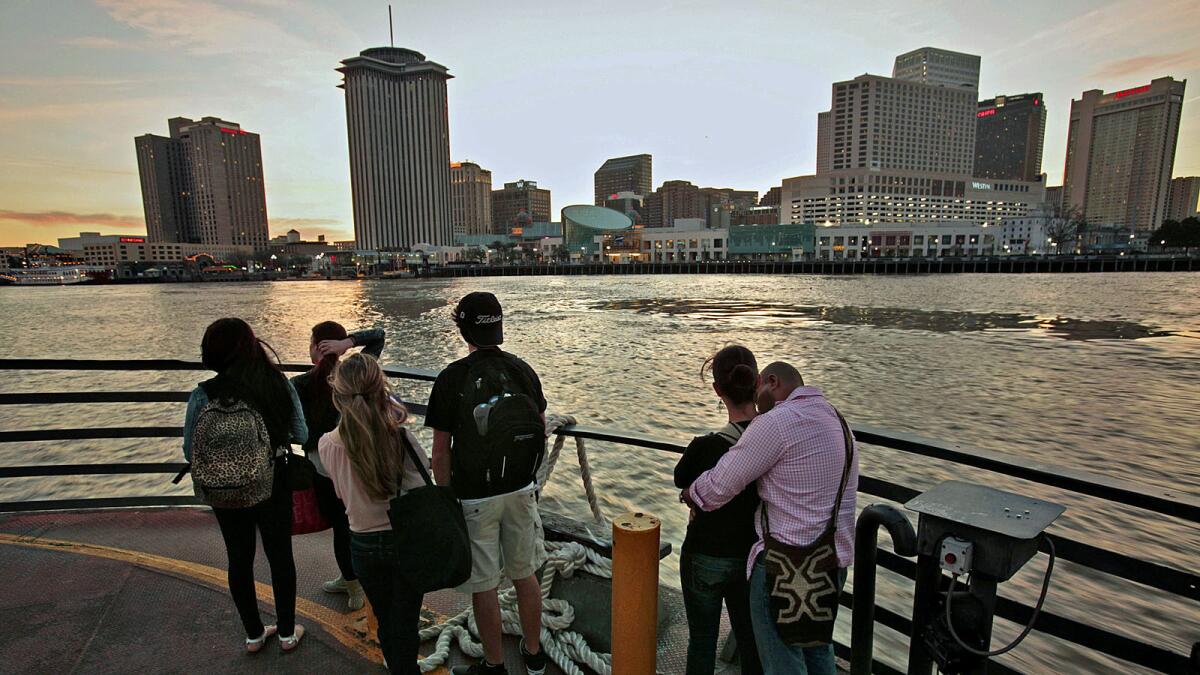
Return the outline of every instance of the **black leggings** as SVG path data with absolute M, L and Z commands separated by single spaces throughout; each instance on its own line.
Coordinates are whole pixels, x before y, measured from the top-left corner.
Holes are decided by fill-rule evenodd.
M 263 548 L 270 566 L 279 635 L 290 636 L 295 633 L 296 573 L 291 544 L 292 510 L 291 490 L 287 489 L 282 470 L 276 472 L 274 490 L 271 498 L 253 507 L 231 509 L 213 508 L 225 542 L 228 558 L 228 585 L 248 637 L 252 639 L 262 636 L 264 628 L 259 612 L 255 587 L 254 562 L 256 551 L 256 528 L 261 534 Z
M 317 473 L 314 477 L 314 485 L 320 511 L 331 524 L 335 559 L 343 579 L 350 581 L 357 580 L 357 576 L 353 567 L 351 552 L 351 533 L 344 504 L 337 496 L 332 480 Z

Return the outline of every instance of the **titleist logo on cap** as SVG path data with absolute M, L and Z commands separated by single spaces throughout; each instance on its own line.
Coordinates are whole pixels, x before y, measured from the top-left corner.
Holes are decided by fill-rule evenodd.
M 481 315 L 476 317 L 476 325 L 480 325 L 497 323 L 502 321 L 502 315 Z

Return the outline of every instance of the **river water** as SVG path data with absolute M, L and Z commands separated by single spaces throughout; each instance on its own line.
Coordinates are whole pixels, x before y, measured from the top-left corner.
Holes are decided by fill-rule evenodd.
M 452 303 L 469 290 L 492 290 L 505 305 L 506 348 L 526 359 L 541 375 L 552 412 L 572 414 L 587 425 L 607 426 L 681 440 L 721 426 L 724 415 L 698 371 L 705 357 L 732 340 L 749 346 L 764 363 L 789 360 L 855 423 L 869 424 L 1200 496 L 1200 274 L 1120 274 L 1074 275 L 966 275 L 901 277 L 691 276 L 535 277 L 411 281 L 182 284 L 0 289 L 0 357 L 198 359 L 200 338 L 207 323 L 222 316 L 244 317 L 290 363 L 307 360 L 308 327 L 322 319 L 387 329 L 383 363 L 435 369 L 466 353 L 449 316 Z M 862 453 L 862 472 L 923 489 L 949 477 L 970 480 L 1062 502 L 1069 510 L 1051 531 L 1194 573 L 1200 532 L 1186 524 L 1028 483 L 867 446 Z M 1060 563 L 1045 609 L 1185 653 L 1200 636 L 1200 608 L 1149 589 Z M 687 519 L 671 485 L 673 455 L 591 442 L 588 453 L 606 514 L 642 509 L 663 517 L 664 537 L 678 548 Z M 0 406 L 0 429 L 181 424 L 183 404 L 93 404 L 50 408 Z M 179 460 L 178 443 L 140 440 L 0 445 L 0 464 Z M 9 371 L 0 391 L 189 390 L 200 373 L 70 373 Z M 114 494 L 188 493 L 157 475 L 115 478 L 15 479 L 0 482 L 0 500 Z M 1125 666 L 1036 635 L 1005 660 L 1027 671 L 1091 671 Z M 588 514 L 573 458 L 565 453 L 547 493 L 546 507 L 583 518 Z M 1001 593 L 1027 603 L 1035 599 L 1046 558 L 1038 556 Z M 883 573 L 880 604 L 903 611 L 911 606 L 911 584 Z M 897 665 L 904 662 L 902 640 L 881 628 L 876 655 Z M 428 385 L 399 385 L 405 399 L 424 401 Z M 999 621 L 994 646 L 1007 641 L 1017 628 Z M 664 581 L 677 585 L 675 556 L 663 565 Z

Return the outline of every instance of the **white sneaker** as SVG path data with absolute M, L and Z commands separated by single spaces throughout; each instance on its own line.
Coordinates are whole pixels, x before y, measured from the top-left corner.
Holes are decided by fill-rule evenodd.
M 322 586 L 323 590 L 328 593 L 347 593 L 347 583 L 340 574 L 338 577 L 332 580 L 324 582 Z

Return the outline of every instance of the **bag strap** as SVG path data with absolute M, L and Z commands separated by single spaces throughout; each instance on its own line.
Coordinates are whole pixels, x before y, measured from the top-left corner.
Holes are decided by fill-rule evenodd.
M 740 438 L 743 432 L 743 428 L 732 422 L 731 422 L 716 433 L 716 435 L 730 442 L 731 446 L 736 444 Z
M 834 407 L 834 411 L 837 416 L 842 428 L 845 448 L 845 461 L 836 498 L 833 505 L 830 518 L 831 522 L 830 528 L 836 530 L 837 517 L 848 480 L 853 451 L 853 437 L 848 424 L 840 412 Z
M 833 408 L 842 428 L 845 448 L 845 461 L 836 498 L 834 501 L 830 517 L 830 521 L 824 532 L 837 529 L 837 517 L 848 480 L 853 451 L 853 438 L 848 424 L 838 409 Z M 767 504 L 764 500 L 760 505 L 761 519 L 764 537 L 769 536 L 769 518 L 767 514 Z
M 408 439 L 408 435 L 406 431 L 401 429 L 401 443 L 405 448 L 407 456 L 412 460 L 427 486 L 433 486 L 433 482 L 423 463 L 418 458 L 414 449 Z M 404 458 L 402 455 L 400 469 L 400 480 L 397 485 L 397 492 L 399 492 L 403 479 L 403 474 Z

